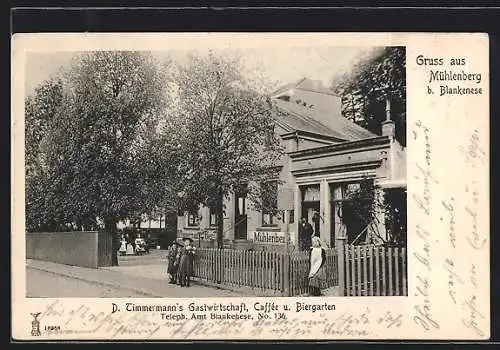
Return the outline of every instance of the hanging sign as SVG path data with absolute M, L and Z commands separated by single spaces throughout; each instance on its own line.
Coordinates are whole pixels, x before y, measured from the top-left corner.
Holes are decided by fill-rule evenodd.
M 285 244 L 286 242 L 285 237 L 285 233 L 283 232 L 269 231 L 254 231 L 253 230 L 251 239 L 255 242 L 253 243 L 262 244 Z

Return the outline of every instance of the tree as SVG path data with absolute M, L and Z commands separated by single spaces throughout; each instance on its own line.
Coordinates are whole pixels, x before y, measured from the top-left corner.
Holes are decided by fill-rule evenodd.
M 345 117 L 379 135 L 381 134 L 381 127 L 386 118 L 385 111 L 386 97 L 391 100 L 391 117 L 396 125 L 396 138 L 402 145 L 406 145 L 406 56 L 405 47 L 386 47 L 375 50 L 368 55 L 362 56 L 354 66 L 351 72 L 338 77 L 333 78 L 332 89 L 342 97 L 342 110 Z
M 45 81 L 36 88 L 33 94 L 27 97 L 25 101 L 25 172 L 26 194 L 26 222 L 28 230 L 58 230 L 61 222 L 60 213 L 56 206 L 57 201 L 51 195 L 50 187 L 54 184 L 53 174 L 47 166 L 47 160 L 42 151 L 52 123 L 61 108 L 63 101 L 63 89 L 62 82 L 58 77 L 54 76 Z
M 391 107 L 391 119 L 395 122 L 396 130 L 396 138 L 404 147 L 406 143 L 406 55 L 404 47 L 387 47 L 376 49 L 359 57 L 351 72 L 333 78 L 333 90 L 342 97 L 342 112 L 345 117 L 376 134 L 380 135 L 383 122 L 386 118 L 386 99 L 390 99 Z M 348 226 L 348 231 L 352 232 L 354 236 L 348 238 L 350 242 L 362 242 L 371 238 L 380 241 L 387 245 L 406 245 L 406 197 L 403 189 L 385 189 L 382 196 L 376 196 L 376 191 L 383 191 L 372 183 L 366 180 L 359 189 L 349 194 L 349 200 L 345 204 L 345 216 L 344 220 Z M 378 218 L 384 213 L 386 234 L 383 239 L 378 230 Z
M 136 162 L 141 165 L 135 168 L 134 176 L 137 180 L 140 204 L 138 203 L 136 217 L 144 215 L 149 219 L 155 219 L 162 215 L 177 214 L 180 204 L 179 194 L 183 189 L 183 175 L 185 170 L 183 167 L 183 159 L 180 149 L 180 143 L 184 135 L 181 131 L 181 126 L 176 124 L 176 126 L 172 123 L 167 127 L 157 123 L 155 125 L 151 124 L 145 128 L 143 133 L 140 133 L 144 136 L 143 141 L 135 152 Z
M 345 197 L 342 204 L 342 221 L 346 224 L 348 244 L 379 243 L 388 246 L 406 246 L 407 233 L 406 220 L 406 196 L 405 189 L 399 188 L 383 189 L 375 185 L 373 181 L 368 179 L 364 179 L 357 184 L 348 185 L 345 190 Z M 384 232 L 379 232 L 379 224 L 383 224 L 384 228 Z M 383 218 L 384 222 L 379 222 Z
M 136 150 L 141 142 L 138 136 L 141 125 L 160 114 L 166 101 L 165 88 L 166 79 L 161 68 L 151 55 L 138 52 L 88 52 L 77 56 L 62 77 L 64 92 L 61 104 L 51 121 L 47 132 L 40 144 L 39 154 L 45 159 L 47 186 L 40 192 L 57 205 L 48 205 L 45 221 L 51 216 L 61 223 L 72 223 L 79 227 L 104 225 L 105 229 L 115 235 L 117 221 L 129 218 L 142 202 L 136 175 L 139 165 Z M 117 265 L 117 240 L 113 239 L 113 264 Z
M 222 247 L 223 231 L 224 199 L 232 192 L 245 189 L 249 195 L 256 192 L 256 186 L 247 186 L 275 175 L 276 162 L 282 154 L 282 150 L 274 133 L 274 107 L 261 91 L 251 85 L 251 81 L 243 76 L 240 58 L 217 55 L 211 52 L 205 57 L 191 55 L 186 66 L 180 66 L 177 75 L 179 90 L 179 115 L 185 122 L 186 137 L 181 141 L 182 167 L 184 187 L 180 197 L 185 208 L 196 208 L 200 203 L 214 209 L 218 218 L 218 227 L 217 240 L 218 246 Z
M 25 105 L 25 160 L 27 176 L 39 165 L 38 153 L 40 144 L 42 140 L 47 133 L 50 124 L 61 105 L 63 97 L 63 89 L 61 80 L 54 77 L 45 81 L 39 86 L 35 90 L 33 95 L 26 98 Z

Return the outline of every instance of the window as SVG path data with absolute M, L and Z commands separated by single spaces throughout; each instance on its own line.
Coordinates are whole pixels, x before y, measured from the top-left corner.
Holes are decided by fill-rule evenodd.
M 188 212 L 188 221 L 187 226 L 198 226 L 199 224 L 199 220 L 197 211 L 192 210 Z
M 277 181 L 267 181 L 261 183 L 262 207 L 262 226 L 276 226 L 278 222 L 276 212 L 277 214 L 277 195 L 278 185 Z
M 294 222 L 294 210 L 289 210 L 288 224 L 293 224 Z M 280 211 L 281 219 L 282 222 L 285 223 L 285 211 Z
M 209 226 L 213 227 L 218 226 L 218 219 L 216 211 L 214 208 L 210 207 L 209 210 Z
M 375 191 L 373 180 L 362 180 L 362 181 L 340 184 L 334 186 L 332 192 L 332 199 L 335 204 L 335 213 L 345 228 L 344 234 L 346 235 L 348 244 L 357 244 L 365 242 L 370 239 L 369 235 L 371 231 L 366 228 L 371 227 L 377 210 L 374 199 Z
M 268 212 L 263 212 L 262 223 L 263 226 L 275 226 L 277 225 L 276 220 L 276 216 Z

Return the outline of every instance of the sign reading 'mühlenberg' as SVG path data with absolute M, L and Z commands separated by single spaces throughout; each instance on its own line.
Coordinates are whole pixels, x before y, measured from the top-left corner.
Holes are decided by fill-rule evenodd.
M 285 233 L 283 232 L 277 232 L 271 231 L 273 232 L 265 231 L 254 231 L 253 230 L 251 239 L 256 243 L 277 244 L 285 244 L 286 242 L 285 237 Z

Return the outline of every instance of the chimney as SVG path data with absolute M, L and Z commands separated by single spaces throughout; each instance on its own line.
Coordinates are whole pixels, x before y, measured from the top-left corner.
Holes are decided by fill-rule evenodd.
M 395 136 L 395 123 L 391 118 L 391 102 L 389 97 L 386 97 L 386 119 L 382 124 L 382 135 L 384 136 L 388 136 L 392 138 Z

